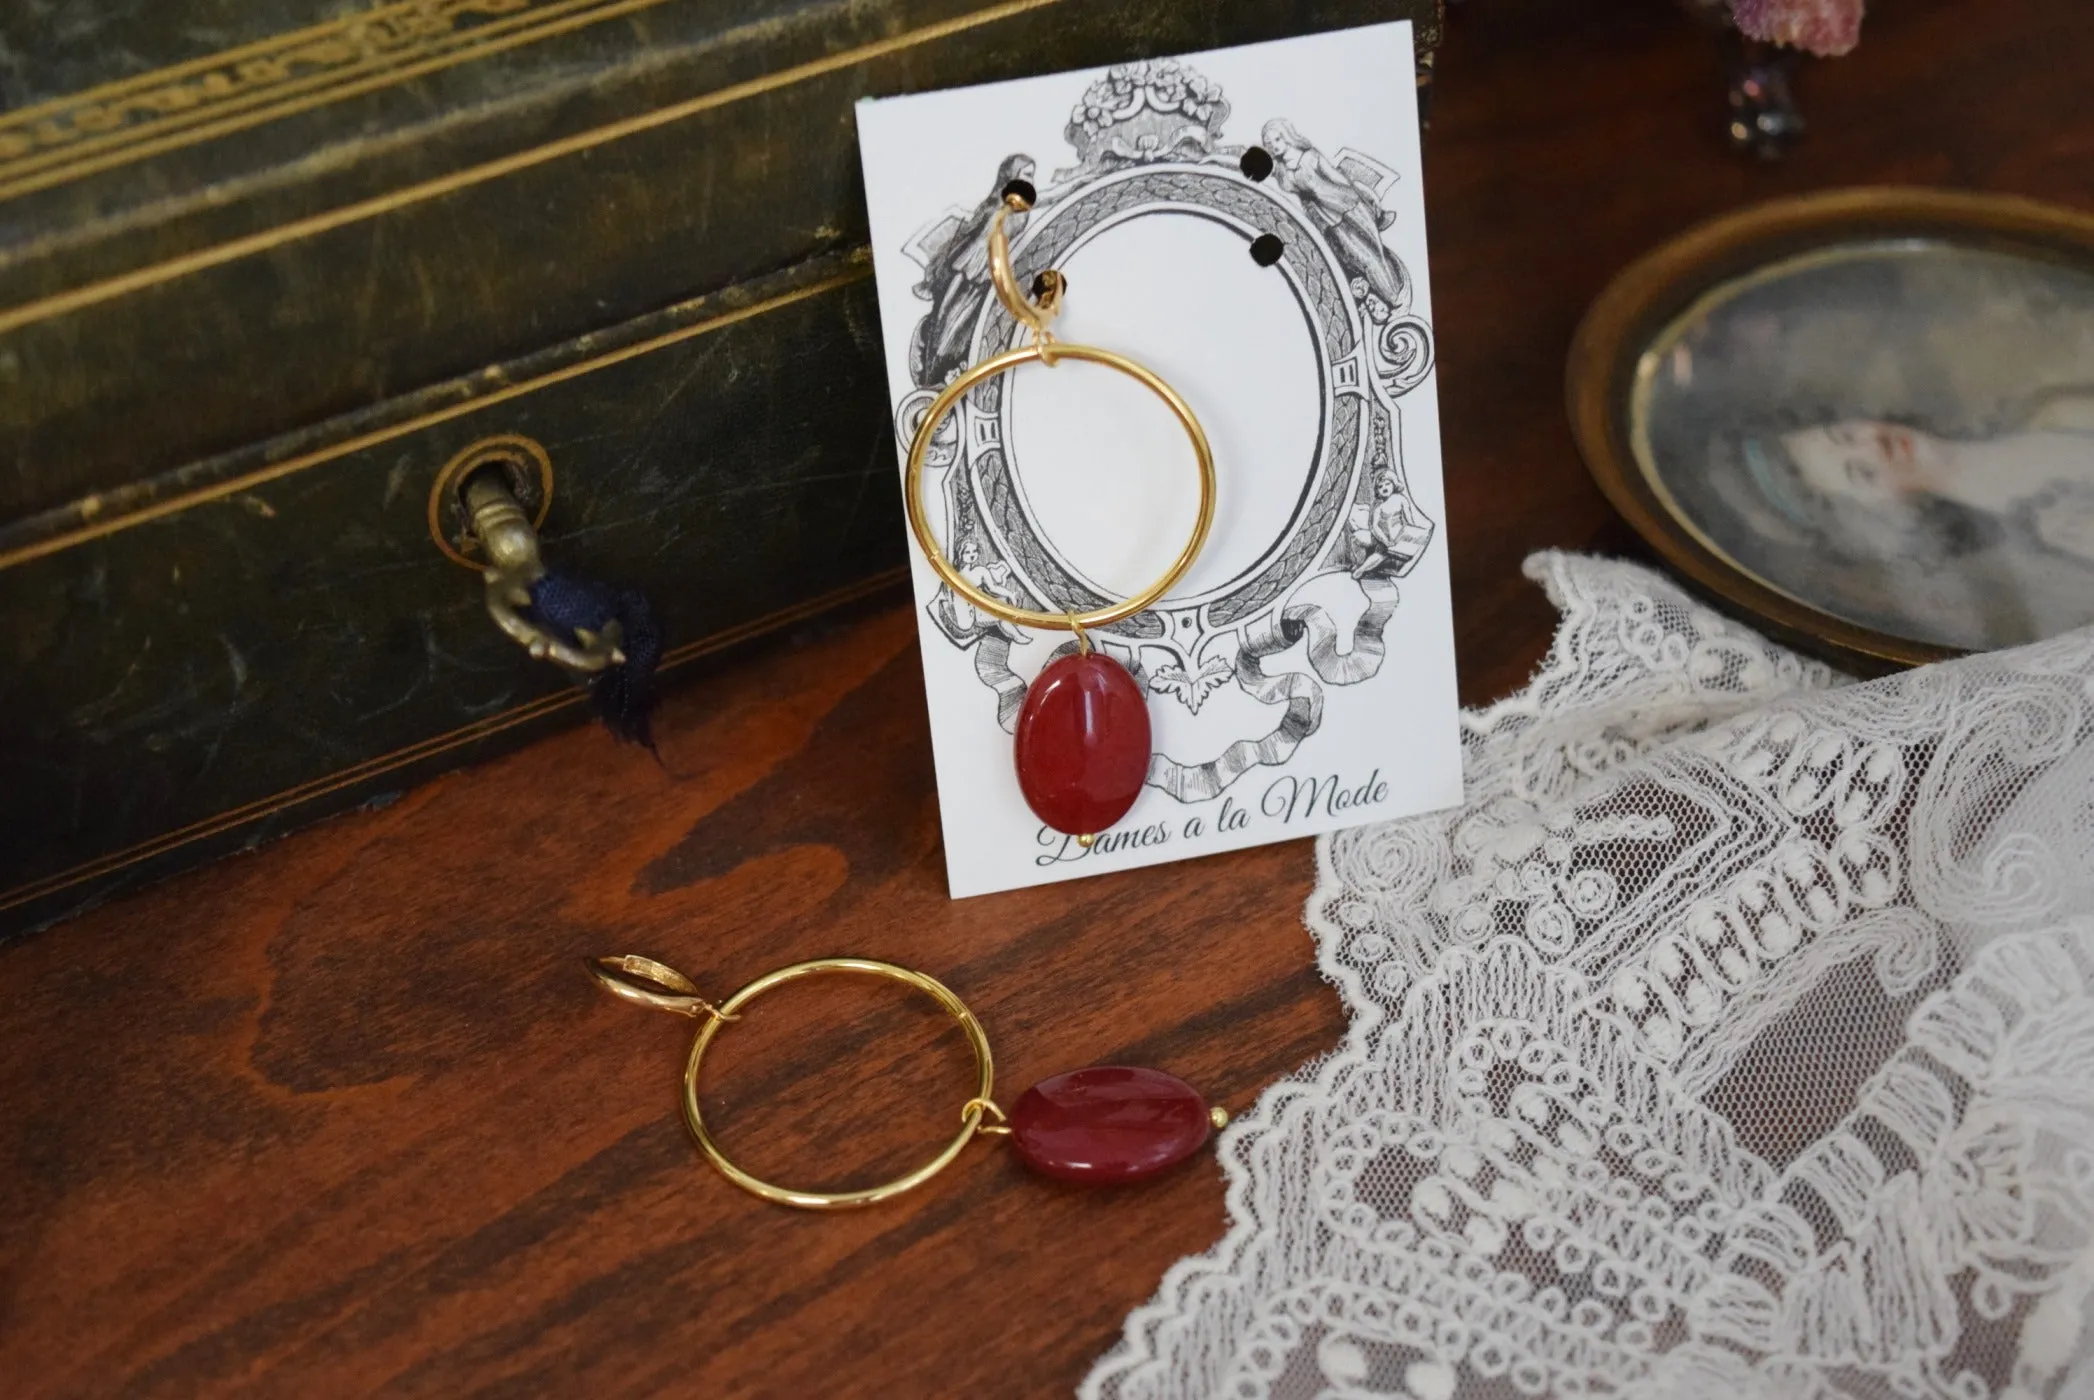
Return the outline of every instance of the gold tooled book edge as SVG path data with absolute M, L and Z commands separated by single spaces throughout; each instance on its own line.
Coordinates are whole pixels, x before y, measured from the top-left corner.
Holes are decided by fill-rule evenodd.
M 37 104 L 0 117 L 0 201 L 247 128 L 658 5 L 662 0 L 421 0 L 405 0 Z M 488 17 L 462 30 L 458 20 L 473 13 Z
M 450 421 L 861 281 L 871 276 L 870 258 L 860 249 L 843 270 L 745 306 L 737 307 L 408 418 L 348 436 L 318 448 L 129 510 L 99 518 L 99 499 L 92 496 L 57 509 L 73 513 L 82 523 L 0 553 L 0 571 L 210 502 L 220 500 L 441 423 Z
M 311 237 L 676 122 L 724 106 L 1054 4 L 1061 0 L 1007 0 L 994 6 L 799 64 L 440 176 L 190 252 L 0 312 L 0 335 L 268 250 L 299 239 Z

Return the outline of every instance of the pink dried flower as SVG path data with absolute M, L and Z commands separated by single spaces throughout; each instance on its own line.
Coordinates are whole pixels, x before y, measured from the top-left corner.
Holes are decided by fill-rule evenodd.
M 1732 0 L 1733 16 L 1739 30 L 1750 38 L 1794 46 L 1823 57 L 1849 53 L 1858 42 L 1865 0 Z

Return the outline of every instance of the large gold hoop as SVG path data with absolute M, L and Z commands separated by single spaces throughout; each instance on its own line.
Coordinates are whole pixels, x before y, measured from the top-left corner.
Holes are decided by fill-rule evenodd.
M 993 1103 L 993 1060 L 984 1029 L 963 1002 L 946 986 L 925 974 L 885 962 L 854 958 L 829 958 L 798 963 L 775 970 L 742 987 L 716 1009 L 708 1007 L 691 1049 L 683 1080 L 683 1106 L 687 1124 L 703 1153 L 724 1176 L 745 1190 L 775 1203 L 811 1210 L 840 1210 L 877 1204 L 920 1186 L 949 1165 L 979 1132 L 1002 1130 L 983 1121 L 986 1113 L 1003 1118 Z M 702 1058 L 722 1025 L 736 1017 L 743 1006 L 776 987 L 801 978 L 834 973 L 868 974 L 895 980 L 931 996 L 961 1026 L 977 1063 L 978 1093 L 962 1107 L 960 1132 L 930 1162 L 900 1177 L 862 1190 L 830 1193 L 799 1190 L 766 1182 L 734 1164 L 711 1136 L 702 1118 L 698 1089 Z M 599 980 L 621 995 L 644 1004 L 667 1006 L 678 998 L 646 1000 L 598 973 Z
M 1192 566 L 1212 529 L 1217 481 L 1211 449 L 1202 427 L 1189 405 L 1165 380 L 1135 361 L 1108 349 L 1056 341 L 1047 327 L 1059 310 L 1065 283 L 1058 273 L 1046 275 L 1040 302 L 1028 302 L 1019 290 L 1010 263 L 1004 225 L 1006 215 L 1030 207 L 1026 200 L 1007 194 L 1005 206 L 994 213 L 988 236 L 989 261 L 994 289 L 1010 313 L 1034 333 L 1033 343 L 997 355 L 968 368 L 931 401 L 915 431 L 907 459 L 904 485 L 907 516 L 915 540 L 940 580 L 980 612 L 1017 625 L 1077 632 L 1109 625 L 1140 613 L 1161 599 Z M 1065 358 L 1102 365 L 1134 379 L 1162 400 L 1173 412 L 1193 444 L 1199 476 L 1199 504 L 1193 534 L 1165 573 L 1148 587 L 1118 603 L 1080 613 L 1038 611 L 1016 606 L 989 594 L 962 576 L 935 540 L 920 489 L 927 455 L 938 425 L 977 384 L 1036 360 L 1051 368 Z

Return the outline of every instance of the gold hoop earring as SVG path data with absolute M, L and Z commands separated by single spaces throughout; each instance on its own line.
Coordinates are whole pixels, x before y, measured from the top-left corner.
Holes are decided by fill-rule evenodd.
M 1015 726 L 1014 757 L 1021 791 L 1040 820 L 1088 846 L 1132 807 L 1147 779 L 1152 746 L 1146 698 L 1128 669 L 1095 649 L 1086 631 L 1112 625 L 1152 607 L 1185 575 L 1206 543 L 1215 511 L 1216 477 L 1211 448 L 1199 420 L 1182 396 L 1154 372 L 1118 352 L 1056 340 L 1051 328 L 1067 289 L 1066 279 L 1053 269 L 1041 274 L 1038 300 L 1029 299 L 1018 286 L 1009 253 L 1005 219 L 1032 206 L 1028 198 L 1008 191 L 987 232 L 988 264 L 996 296 L 1015 319 L 1033 332 L 1030 343 L 979 362 L 963 372 L 931 401 L 915 431 L 907 458 L 904 486 L 908 520 L 916 543 L 945 587 L 980 613 L 1012 626 L 1071 631 L 1078 650 L 1049 663 L 1029 686 Z M 935 538 L 921 495 L 925 463 L 937 427 L 976 385 L 1035 361 L 1051 368 L 1065 358 L 1105 366 L 1135 380 L 1168 405 L 1192 443 L 1200 482 L 1194 532 L 1168 568 L 1149 586 L 1117 603 L 1079 613 L 1031 609 L 995 595 L 955 566 Z
M 792 964 L 759 977 L 716 1006 L 703 998 L 691 980 L 665 964 L 633 954 L 589 959 L 589 972 L 607 991 L 636 1005 L 693 1017 L 701 1022 L 688 1056 L 681 1086 L 685 1122 L 705 1157 L 729 1182 L 772 1203 L 827 1212 L 873 1205 L 913 1190 L 950 1166 L 976 1136 L 1006 1136 L 1023 1162 L 1048 1176 L 1081 1183 L 1116 1184 L 1148 1178 L 1190 1157 L 1229 1120 L 1224 1109 L 1208 1106 L 1190 1085 L 1161 1071 L 1102 1065 L 1044 1079 L 1018 1099 L 1009 1116 L 993 1101 L 994 1059 L 983 1027 L 955 993 L 928 975 L 885 962 L 858 958 L 827 958 Z M 699 1091 L 703 1058 L 723 1025 L 738 1020 L 748 1003 L 781 986 L 810 976 L 864 974 L 901 983 L 932 998 L 961 1026 L 976 1065 L 976 1093 L 960 1107 L 960 1130 L 931 1160 L 898 1178 L 859 1191 L 825 1192 L 780 1186 L 756 1177 L 730 1160 L 703 1120 Z

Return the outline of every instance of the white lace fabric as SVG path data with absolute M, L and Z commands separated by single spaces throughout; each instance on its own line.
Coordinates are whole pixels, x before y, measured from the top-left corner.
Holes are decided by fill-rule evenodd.
M 1231 1226 L 1212 1251 L 1178 1263 L 1080 1389 L 1086 1400 L 1514 1400 L 1521 1397 L 1862 1397 L 1996 1400 L 2094 1396 L 2094 630 L 1858 685 L 1774 645 L 1635 565 L 1548 553 L 1527 565 L 1565 614 L 1549 659 L 1526 692 L 1465 719 L 1467 802 L 1459 810 L 1326 836 L 1307 918 L 1351 1022 L 1342 1047 L 1269 1090 L 1222 1138 Z

